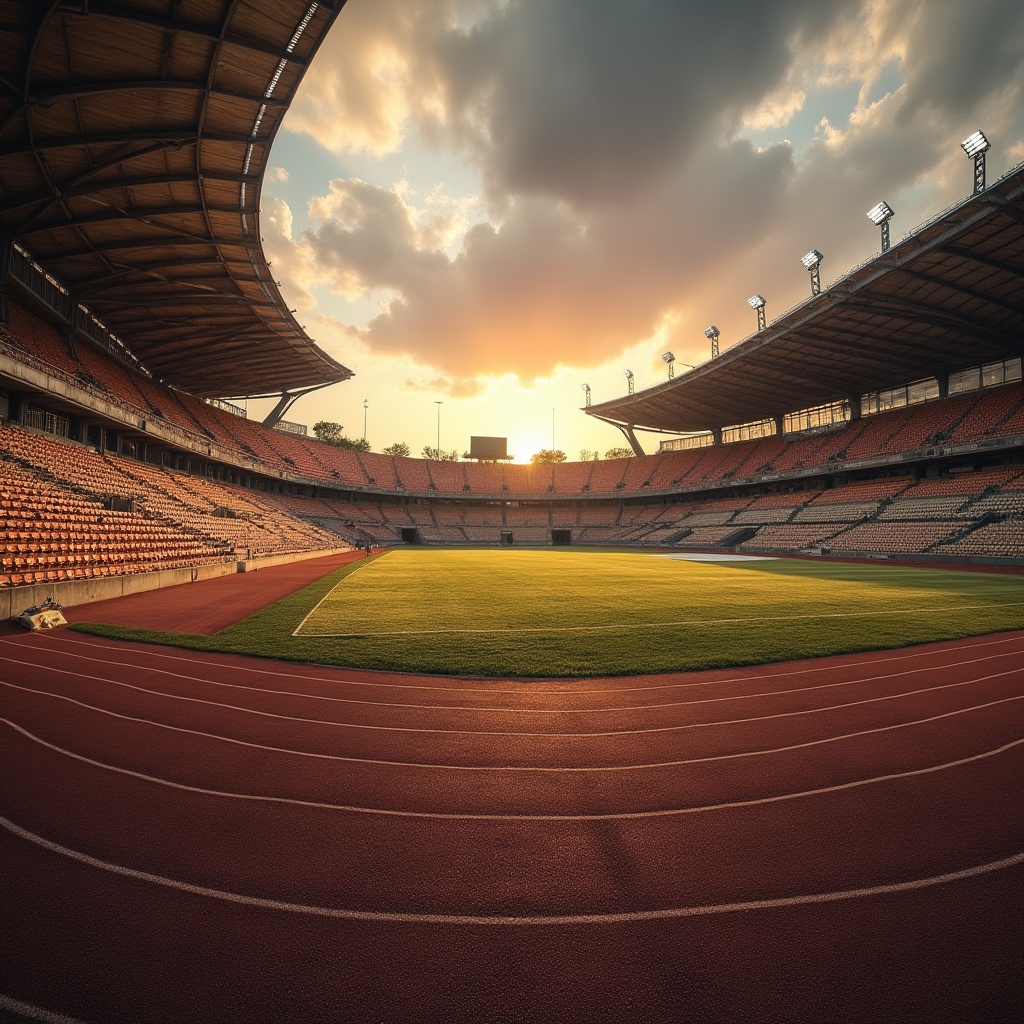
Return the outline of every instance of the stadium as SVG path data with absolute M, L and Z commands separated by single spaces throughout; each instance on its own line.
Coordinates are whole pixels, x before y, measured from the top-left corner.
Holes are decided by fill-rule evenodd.
M 720 352 L 691 368 L 657 384 L 580 410 L 624 435 L 632 457 L 544 464 L 418 459 L 330 445 L 286 417 L 296 400 L 354 375 L 311 340 L 282 295 L 262 246 L 259 205 L 271 147 L 303 76 L 344 6 L 343 0 L 0 4 L 4 76 L 0 99 L 0 613 L 5 621 L 55 602 L 73 629 L 0 631 L 0 864 L 0 1021 L 225 1021 L 1015 1020 L 1024 999 L 1019 963 L 1024 831 L 1019 798 L 1024 650 L 1024 164 L 988 181 L 983 133 L 964 140 L 966 197 L 891 241 L 886 203 L 872 211 L 882 248 L 823 289 L 814 250 L 808 298 L 771 321 L 756 295 L 757 331 Z M 275 407 L 261 422 L 238 403 L 270 397 Z M 643 431 L 673 435 L 645 454 Z

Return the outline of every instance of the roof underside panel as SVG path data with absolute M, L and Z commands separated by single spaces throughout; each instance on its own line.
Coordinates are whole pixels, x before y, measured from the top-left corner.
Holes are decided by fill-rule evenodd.
M 0 0 L 0 47 L 11 88 L 0 91 L 0 232 L 21 245 L 115 333 L 154 375 L 198 395 L 245 395 L 303 388 L 348 378 L 352 373 L 317 347 L 293 318 L 275 283 L 260 245 L 259 198 L 270 146 L 306 67 L 345 0 L 93 0 L 74 2 Z
M 586 411 L 608 421 L 668 432 L 694 432 L 763 419 L 906 384 L 911 381 L 1024 355 L 1024 168 L 1017 168 L 983 193 L 966 200 L 755 334 L 723 352 L 719 357 L 670 381 L 628 397 L 593 405 Z

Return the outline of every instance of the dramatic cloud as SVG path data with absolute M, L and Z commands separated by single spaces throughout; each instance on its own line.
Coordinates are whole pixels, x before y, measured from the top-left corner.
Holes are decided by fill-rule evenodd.
M 524 380 L 551 374 L 560 366 L 596 366 L 638 346 L 670 346 L 687 362 L 704 358 L 703 326 L 715 321 L 731 344 L 754 326 L 745 297 L 757 290 L 768 296 L 770 318 L 804 297 L 808 282 L 798 260 L 812 246 L 826 253 L 826 281 L 872 253 L 878 238 L 863 212 L 884 197 L 897 208 L 896 235 L 969 191 L 969 168 L 957 142 L 979 126 L 1001 147 L 1003 168 L 1024 153 L 1024 5 L 998 0 L 962 4 L 917 0 L 840 0 L 719 3 L 601 0 L 441 0 L 428 4 L 380 0 L 350 4 L 311 70 L 289 120 L 289 129 L 308 132 L 337 152 L 398 153 L 410 137 L 448 159 L 472 162 L 485 197 L 479 202 L 441 188 L 420 196 L 405 183 L 334 179 L 308 203 L 309 228 L 294 240 L 287 206 L 264 200 L 268 252 L 288 264 L 282 286 L 301 308 L 329 290 L 349 302 L 368 299 L 374 310 L 354 327 L 367 350 L 437 369 L 421 386 L 466 391 L 475 376 L 514 373 Z M 817 95 L 829 90 L 848 99 L 817 124 L 799 122 Z

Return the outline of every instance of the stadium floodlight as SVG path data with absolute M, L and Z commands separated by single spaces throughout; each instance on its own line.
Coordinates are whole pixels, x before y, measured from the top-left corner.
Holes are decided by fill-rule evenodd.
M 890 241 L 889 220 L 894 216 L 895 212 L 887 202 L 883 201 L 868 211 L 867 215 L 875 225 L 880 227 L 881 231 L 881 247 L 883 252 L 887 251 L 890 246 Z
M 581 385 L 581 387 L 585 394 L 585 407 L 589 408 L 591 405 L 591 390 L 590 385 L 585 383 Z
M 983 132 L 979 130 L 975 132 L 960 144 L 969 158 L 973 158 L 989 149 L 991 144 L 987 139 Z
M 975 132 L 961 143 L 961 147 L 967 156 L 974 161 L 974 181 L 973 194 L 977 195 L 986 188 L 985 154 L 990 147 L 990 142 L 981 130 Z
M 820 294 L 821 289 L 820 276 L 820 265 L 823 259 L 823 255 L 819 250 L 813 249 L 801 258 L 801 262 L 810 273 L 811 277 L 811 290 L 812 296 Z
M 628 369 L 624 371 L 625 378 L 627 378 L 628 394 L 632 396 L 635 392 L 635 385 L 634 376 L 631 370 Z
M 710 325 L 704 329 L 705 336 L 711 343 L 711 359 L 719 357 L 719 342 L 720 332 L 716 325 Z
M 661 355 L 661 359 L 668 365 L 668 377 L 670 380 L 674 378 L 674 372 L 675 356 L 671 351 L 667 351 Z
M 867 215 L 875 225 L 880 225 L 895 215 L 895 211 L 883 200 L 870 210 Z
M 766 301 L 764 297 L 760 294 L 756 294 L 747 299 L 747 301 L 751 308 L 756 310 L 758 318 L 758 331 L 763 331 L 766 327 L 766 315 L 765 311 Z

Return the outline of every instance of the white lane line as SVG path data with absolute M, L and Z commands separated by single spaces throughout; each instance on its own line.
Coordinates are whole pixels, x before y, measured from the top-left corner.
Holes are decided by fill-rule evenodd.
M 560 739 L 604 738 L 672 732 L 751 723 L 826 713 L 984 682 L 1007 676 L 1024 676 L 1024 666 L 963 681 L 920 688 L 904 692 L 826 706 L 745 718 L 696 722 L 646 728 L 567 733 L 425 728 L 342 722 L 274 713 L 200 698 L 162 692 L 107 677 L 90 675 L 59 667 L 43 665 L 0 656 L 0 661 L 71 676 L 76 679 L 100 682 L 169 700 L 206 706 L 262 718 L 357 731 L 441 735 Z M 917 674 L 910 670 L 892 675 Z
M 6 995 L 0 994 L 0 1010 L 19 1015 L 29 1021 L 37 1021 L 43 1024 L 85 1024 L 85 1022 L 72 1017 L 23 1002 Z
M 354 686 L 441 691 L 447 692 L 521 695 L 526 691 L 532 694 L 560 696 L 649 691 L 742 682 L 820 673 L 839 668 L 857 669 L 861 667 L 935 656 L 950 651 L 957 652 L 1010 643 L 1024 643 L 1021 633 L 978 641 L 940 641 L 938 650 L 935 644 L 921 645 L 876 658 L 860 654 L 813 659 L 802 668 L 771 672 L 757 672 L 713 679 L 699 679 L 632 687 L 582 688 L 587 679 L 569 680 L 563 689 L 546 690 L 537 688 L 532 682 L 525 682 L 515 689 L 499 689 L 492 687 L 445 686 L 347 679 L 337 676 L 302 675 L 303 663 L 289 663 L 278 669 L 257 668 L 237 663 L 245 656 L 211 652 L 200 658 L 169 654 L 143 647 L 128 647 L 127 642 L 107 640 L 98 643 L 72 638 L 68 632 L 30 634 L 32 640 L 50 646 L 67 644 L 206 666 L 215 665 L 250 674 Z M 213 661 L 216 656 L 231 657 L 232 661 Z M 701 670 L 699 674 L 726 671 L 722 669 Z M 840 667 L 830 664 L 835 659 L 841 659 Z M 134 663 L 112 662 L 132 667 Z
M 834 619 L 853 619 L 921 614 L 935 615 L 944 613 L 955 614 L 965 610 L 983 610 L 1024 606 L 1024 602 L 1002 602 L 973 605 L 950 606 L 943 604 L 913 608 L 890 609 L 881 611 L 853 611 L 829 613 L 810 613 L 794 615 L 758 616 L 714 619 L 695 619 L 571 626 L 468 628 L 461 628 L 335 633 L 303 633 L 293 632 L 292 636 L 313 639 L 344 638 L 377 638 L 398 636 L 488 634 L 582 633 L 609 631 L 624 631 L 670 627 L 693 628 L 713 625 L 766 623 L 771 622 Z
M 324 918 L 391 924 L 522 926 L 555 925 L 565 926 L 632 923 L 821 904 L 866 897 L 887 895 L 917 890 L 964 880 L 998 871 L 1024 863 L 1024 852 L 952 872 L 896 883 L 881 883 L 866 887 L 779 898 L 626 912 L 559 915 L 473 915 L 368 911 L 303 904 L 247 895 L 198 885 L 105 861 L 46 839 L 0 816 L 0 826 L 16 836 L 48 851 L 105 872 L 189 894 L 256 908 Z
M 91 759 L 41 739 L 8 719 L 0 718 L 0 721 L 35 743 L 61 755 L 104 770 L 128 776 L 141 781 L 200 795 L 244 801 L 270 803 L 366 815 L 442 820 L 531 821 L 583 822 L 609 820 L 628 820 L 678 816 L 765 805 L 834 793 L 892 781 L 936 773 L 993 757 L 1024 744 L 1024 738 L 1011 741 L 997 748 L 936 765 L 801 791 L 704 805 L 644 811 L 579 814 L 519 814 L 430 812 L 375 808 L 293 798 L 222 791 L 180 783 Z
M 650 704 L 589 708 L 560 708 L 556 709 L 437 704 L 420 704 L 362 700 L 308 693 L 235 683 L 152 667 L 140 666 L 72 653 L 61 652 L 62 657 L 106 665 L 121 665 L 139 671 L 207 685 L 310 700 L 370 707 L 399 708 L 440 712 L 473 712 L 503 714 L 571 715 L 580 716 L 613 712 L 644 711 L 803 693 L 873 682 L 924 673 L 934 674 L 935 670 L 926 666 L 895 673 L 864 676 L 853 679 L 771 691 Z M 948 663 L 942 667 L 946 669 L 1014 656 L 1017 652 L 1006 651 L 966 660 Z M 0 662 L 13 660 L 0 655 Z
M 471 765 L 396 761 L 305 751 L 268 745 L 122 714 L 97 707 L 64 695 L 34 689 L 0 680 L 0 685 L 67 703 L 117 719 L 248 748 L 300 757 L 348 763 L 391 767 L 432 769 L 469 772 L 523 772 L 530 773 L 553 772 L 613 772 L 665 768 L 782 753 L 920 725 L 1023 699 L 1024 695 L 1005 698 L 924 718 L 771 748 L 668 761 L 624 765 L 560 766 Z

